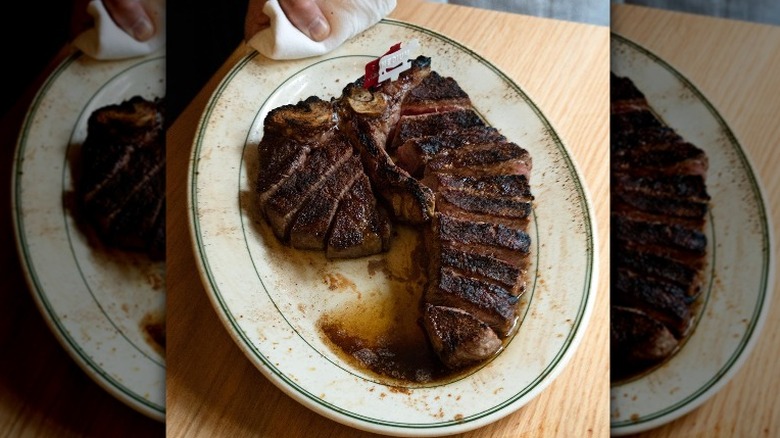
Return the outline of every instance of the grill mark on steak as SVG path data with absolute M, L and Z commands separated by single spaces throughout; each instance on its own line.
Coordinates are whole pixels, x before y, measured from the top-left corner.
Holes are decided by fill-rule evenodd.
M 704 231 L 710 198 L 706 189 L 707 157 L 703 150 L 685 140 L 656 115 L 646 99 L 629 78 L 622 78 L 612 74 L 611 124 L 612 250 L 613 255 L 611 300 L 612 304 L 611 333 L 613 379 L 630 377 L 671 355 L 689 333 L 692 325 L 692 305 L 700 293 L 707 246 L 707 239 Z
M 665 255 L 647 251 L 641 248 L 631 247 L 621 248 L 621 256 L 614 261 L 616 269 L 624 269 L 636 272 L 641 276 L 645 276 L 656 277 L 674 283 L 680 287 L 685 291 L 686 296 L 695 296 L 698 292 L 700 280 L 700 269 L 684 262 Z
M 438 272 L 436 284 L 428 290 L 425 296 L 426 303 L 458 308 L 467 312 L 490 326 L 501 337 L 507 336 L 514 326 L 517 318 L 516 309 L 518 297 L 499 285 L 476 278 L 467 276 L 449 267 L 442 267 Z
M 613 215 L 612 223 L 615 236 L 618 240 L 630 241 L 644 245 L 671 246 L 678 249 L 688 251 L 700 256 L 705 254 L 707 243 L 706 237 L 697 224 L 689 224 L 681 222 L 672 222 L 657 216 L 642 216 L 635 214 L 631 216 L 625 215 Z
M 259 152 L 261 166 L 256 186 L 261 204 L 265 203 L 270 196 L 274 194 L 282 182 L 303 166 L 311 150 L 310 145 L 293 141 L 288 141 L 284 137 L 265 136 L 259 148 Z
M 330 258 L 352 258 L 379 253 L 389 248 L 391 229 L 390 221 L 384 209 L 376 203 L 376 199 L 367 176 L 361 172 L 341 201 L 340 203 L 327 239 L 326 255 Z
M 440 153 L 428 162 L 426 172 L 443 172 L 463 176 L 479 176 L 487 174 L 522 175 L 529 179 L 532 162 L 531 157 L 528 151 L 513 143 L 497 143 L 499 144 L 473 145 L 468 145 L 461 148 Z
M 522 280 L 525 270 L 519 266 L 501 259 L 487 252 L 473 252 L 468 250 L 469 246 L 459 246 L 453 242 L 447 242 L 442 244 L 440 257 L 439 261 L 442 267 L 449 267 L 469 274 L 478 278 L 493 281 L 507 289 L 512 295 L 519 296 L 524 292 L 524 284 Z
M 406 141 L 397 148 L 395 152 L 397 164 L 412 175 L 418 178 L 422 177 L 425 165 L 436 155 L 441 151 L 460 148 L 466 145 L 504 143 L 507 139 L 496 129 L 489 126 L 475 126 L 464 129 L 441 131 L 436 135 L 412 138 Z
M 290 243 L 292 247 L 301 249 L 322 250 L 326 247 L 326 235 L 331 225 L 332 220 L 335 215 L 341 198 L 350 188 L 361 172 L 359 157 L 353 155 L 339 168 L 330 175 L 319 190 L 303 204 L 299 213 L 290 228 Z
M 311 196 L 317 196 L 319 189 L 325 182 L 331 173 L 337 169 L 352 156 L 352 148 L 348 143 L 341 141 L 332 141 L 311 151 L 305 163 L 298 170 L 283 181 L 275 192 L 261 206 L 265 215 L 275 234 L 280 240 L 288 241 L 290 226 L 306 200 Z
M 421 138 L 435 136 L 442 132 L 452 131 L 456 132 L 465 129 L 485 126 L 484 122 L 477 113 L 468 107 L 464 108 L 461 107 L 450 111 L 401 116 L 397 128 L 395 136 L 389 144 L 388 149 L 393 151 L 406 142 L 415 138 Z
M 423 181 L 437 193 L 437 200 L 440 204 L 438 209 L 451 211 L 453 207 L 472 213 L 496 216 L 495 220 L 512 219 L 524 219 L 528 217 L 531 211 L 533 197 L 530 192 L 530 188 L 524 175 L 498 175 L 475 177 L 453 175 L 437 173 L 431 173 Z M 445 203 L 449 205 L 444 209 Z
M 612 288 L 617 292 L 613 298 L 613 304 L 637 308 L 652 316 L 663 323 L 678 337 L 684 336 L 690 326 L 691 320 L 690 310 L 686 298 L 685 290 L 676 285 L 650 277 L 640 277 L 634 273 L 624 269 L 617 269 Z
M 509 249 L 525 254 L 530 252 L 530 237 L 524 229 L 511 227 L 504 224 L 497 224 L 464 220 L 446 214 L 436 214 L 434 228 L 438 230 L 438 234 L 442 240 L 453 241 L 469 244 L 477 244 Z

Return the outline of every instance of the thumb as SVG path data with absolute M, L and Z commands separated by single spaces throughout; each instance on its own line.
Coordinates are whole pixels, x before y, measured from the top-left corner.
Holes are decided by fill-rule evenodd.
M 314 41 L 321 41 L 328 37 L 331 31 L 330 26 L 318 4 L 313 0 L 280 0 L 280 5 L 285 14 L 295 27 L 305 34 Z
M 148 14 L 140 0 L 102 0 L 111 17 L 116 24 L 127 33 L 137 40 L 142 42 L 148 40 L 154 36 L 155 32 L 154 26 Z

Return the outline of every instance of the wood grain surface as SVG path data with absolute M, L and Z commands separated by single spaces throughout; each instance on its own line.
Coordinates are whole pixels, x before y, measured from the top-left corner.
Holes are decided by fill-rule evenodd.
M 712 103 L 732 130 L 751 160 L 763 185 L 777 237 L 777 220 L 780 216 L 780 173 L 777 169 L 780 149 L 780 31 L 777 27 L 632 6 L 616 5 L 612 12 L 612 31 L 632 40 L 648 49 L 666 61 L 691 81 Z M 775 285 L 768 316 L 758 342 L 747 361 L 729 384 L 707 402 L 684 417 L 641 435 L 645 437 L 780 437 L 780 368 L 776 359 L 780 353 L 780 304 Z M 774 251 L 777 255 L 778 244 L 776 240 Z
M 460 436 L 473 437 L 532 437 L 547 436 L 608 437 L 608 263 L 608 99 L 609 28 L 454 6 L 403 0 L 390 17 L 428 27 L 466 45 L 499 67 L 528 93 L 557 130 L 579 166 L 593 200 L 601 258 L 596 306 L 580 347 L 558 378 L 538 397 L 506 418 Z M 167 432 L 170 437 L 217 436 L 353 437 L 370 435 L 321 417 L 291 399 L 262 376 L 231 339 L 215 313 L 198 276 L 188 229 L 186 186 L 189 156 L 198 120 L 212 92 L 231 67 L 250 51 L 241 45 L 179 117 L 168 131 L 168 322 Z

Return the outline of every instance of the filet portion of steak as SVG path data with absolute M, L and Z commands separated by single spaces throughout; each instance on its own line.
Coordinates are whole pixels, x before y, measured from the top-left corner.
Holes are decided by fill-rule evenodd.
M 147 100 L 140 96 L 135 96 L 119 104 L 108 105 L 95 110 L 89 117 L 87 124 L 87 135 L 81 147 L 75 184 L 80 214 L 91 224 L 104 244 L 124 250 L 147 252 L 153 260 L 163 260 L 165 255 L 165 138 L 163 100 Z
M 329 257 L 349 258 L 374 254 L 387 249 L 391 229 L 389 219 L 378 204 L 365 174 L 359 157 L 347 139 L 337 128 L 337 117 L 334 105 L 314 96 L 295 105 L 287 105 L 271 110 L 264 120 L 264 135 L 258 146 L 260 166 L 257 182 L 258 197 L 261 210 L 277 238 L 298 249 L 326 250 Z
M 387 81 L 366 90 L 361 79 L 347 85 L 339 97 L 327 102 L 315 97 L 271 111 L 266 118 L 264 136 L 259 146 L 260 162 L 258 189 L 262 212 L 278 237 L 296 248 L 325 249 L 327 257 L 357 257 L 388 249 L 390 230 L 389 218 L 422 227 L 428 256 L 428 280 L 424 291 L 421 322 L 436 353 L 446 366 L 456 369 L 494 357 L 517 327 L 518 305 L 524 292 L 531 244 L 528 228 L 534 200 L 529 183 L 532 161 L 528 151 L 506 139 L 498 130 L 487 125 L 474 108 L 467 93 L 450 77 L 443 77 L 430 68 L 430 58 L 418 57 L 396 81 Z
M 701 290 L 708 241 L 704 231 L 710 198 L 706 186 L 707 158 L 703 150 L 687 142 L 656 115 L 643 94 L 629 78 L 619 77 L 613 74 L 611 78 L 612 91 L 611 202 L 612 243 L 611 302 L 612 306 L 611 337 L 613 379 L 620 379 L 638 373 L 671 355 L 690 332 L 692 324 L 692 307 Z

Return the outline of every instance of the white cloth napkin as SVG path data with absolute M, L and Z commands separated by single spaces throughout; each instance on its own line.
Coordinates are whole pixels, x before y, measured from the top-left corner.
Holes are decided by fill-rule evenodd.
M 81 33 L 74 39 L 73 44 L 84 53 L 96 59 L 107 60 L 128 58 L 145 55 L 156 51 L 163 47 L 165 43 L 165 0 L 143 0 L 155 28 L 155 33 L 152 38 L 144 42 L 137 41 L 130 35 L 117 26 L 106 9 L 101 0 L 92 0 L 87 7 L 87 11 L 94 19 L 95 26 Z
M 313 41 L 295 27 L 286 16 L 281 8 L 278 0 L 268 0 L 264 7 L 263 12 L 271 19 L 271 25 L 255 34 L 249 41 L 249 45 L 266 57 L 279 60 L 286 59 L 297 59 L 320 55 L 330 52 L 352 37 L 360 33 L 378 22 L 395 8 L 396 0 L 329 0 L 319 3 L 331 27 L 331 33 L 324 41 L 318 42 Z

